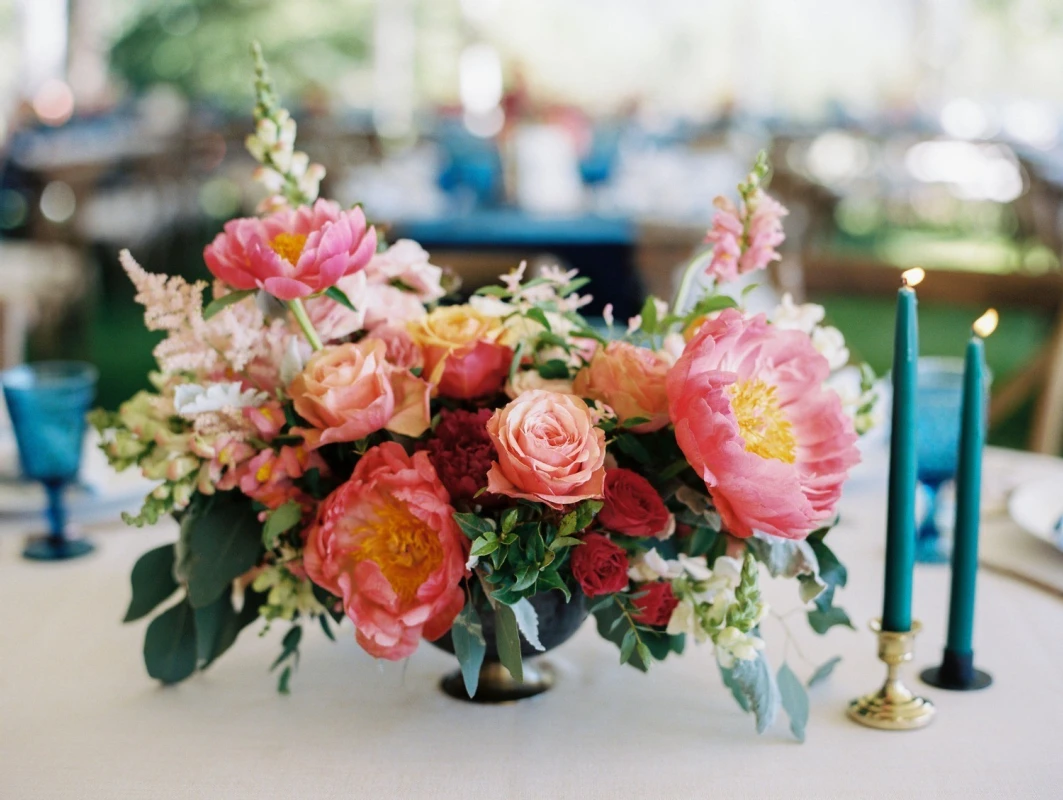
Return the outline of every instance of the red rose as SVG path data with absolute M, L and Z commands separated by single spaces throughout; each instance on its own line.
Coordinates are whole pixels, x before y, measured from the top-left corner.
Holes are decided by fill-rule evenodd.
M 589 597 L 619 592 L 627 586 L 628 581 L 627 572 L 629 565 L 625 551 L 602 534 L 592 533 L 582 537 L 582 543 L 574 548 L 572 555 L 572 571 L 584 592 Z
M 604 505 L 598 515 L 600 524 L 611 531 L 637 537 L 655 537 L 662 540 L 671 536 L 675 528 L 674 518 L 657 492 L 646 478 L 628 469 L 615 468 L 607 470 L 604 485 Z
M 636 593 L 643 595 L 632 600 L 633 604 L 639 612 L 632 617 L 636 623 L 655 626 L 663 626 L 667 625 L 679 601 L 675 596 L 670 583 L 657 581 L 653 583 L 642 584 L 637 587 Z

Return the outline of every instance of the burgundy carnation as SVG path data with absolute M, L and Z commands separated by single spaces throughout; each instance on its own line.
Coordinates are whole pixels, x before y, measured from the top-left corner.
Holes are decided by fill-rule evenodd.
M 571 561 L 573 574 L 588 597 L 619 592 L 627 586 L 628 580 L 627 573 L 629 565 L 625 551 L 602 534 L 593 533 L 582 536 L 582 543 L 573 549 Z
M 431 461 L 444 486 L 450 494 L 452 504 L 456 505 L 462 502 L 488 504 L 495 496 L 484 495 L 474 500 L 476 493 L 487 485 L 487 473 L 495 457 L 495 450 L 485 425 L 492 415 L 492 410 L 465 411 L 466 410 L 442 410 L 440 420 L 426 446 Z
M 634 621 L 641 624 L 656 626 L 666 626 L 679 601 L 675 596 L 670 583 L 666 582 L 655 582 L 639 585 L 636 589 L 636 595 L 641 593 L 641 597 L 635 597 L 632 601 L 638 613 L 633 616 Z
M 666 540 L 674 531 L 674 519 L 657 492 L 646 478 L 628 469 L 616 468 L 607 470 L 604 485 L 604 505 L 598 516 L 599 523 L 610 531 L 637 537 L 654 537 Z

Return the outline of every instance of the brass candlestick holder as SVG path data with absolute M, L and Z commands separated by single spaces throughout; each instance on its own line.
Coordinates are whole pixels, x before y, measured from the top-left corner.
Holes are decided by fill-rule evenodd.
M 905 686 L 900 677 L 901 666 L 913 658 L 915 637 L 921 629 L 921 623 L 913 620 L 911 630 L 907 632 L 882 631 L 881 620 L 875 619 L 870 624 L 871 630 L 878 635 L 879 643 L 879 658 L 888 666 L 887 678 L 881 689 L 852 701 L 848 709 L 849 717 L 863 725 L 884 730 L 910 730 L 924 727 L 930 723 L 935 713 L 935 708 L 929 700 L 914 694 Z

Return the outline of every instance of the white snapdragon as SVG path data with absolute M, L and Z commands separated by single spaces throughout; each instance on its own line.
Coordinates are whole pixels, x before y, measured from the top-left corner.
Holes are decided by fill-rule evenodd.
M 726 627 L 716 637 L 714 642 L 716 658 L 721 667 L 728 669 L 732 668 L 738 660 L 752 660 L 757 658 L 757 654 L 764 649 L 765 645 L 764 641 L 751 633 L 745 633 L 734 627 Z
M 253 389 L 243 389 L 240 382 L 223 382 L 203 386 L 196 384 L 180 384 L 175 389 L 173 402 L 176 413 L 180 416 L 188 418 L 203 413 L 220 411 L 229 408 L 257 407 L 268 399 L 268 395 Z
M 851 354 L 845 344 L 844 336 L 837 328 L 830 326 L 821 326 L 814 329 L 811 335 L 811 340 L 814 348 L 827 359 L 832 373 L 847 365 Z
M 792 330 L 797 330 L 811 335 L 812 331 L 825 319 L 825 310 L 823 306 L 811 303 L 797 304 L 790 293 L 785 293 L 776 309 L 770 316 L 772 324 L 781 329 Z

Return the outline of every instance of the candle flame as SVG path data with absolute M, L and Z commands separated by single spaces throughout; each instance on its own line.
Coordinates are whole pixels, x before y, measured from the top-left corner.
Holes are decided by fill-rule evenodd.
M 990 308 L 973 323 L 973 331 L 980 337 L 984 339 L 991 335 L 997 327 L 999 320 L 999 315 L 995 308 Z
M 901 277 L 904 286 L 913 287 L 919 284 L 924 279 L 926 274 L 924 269 L 917 267 L 904 271 Z

